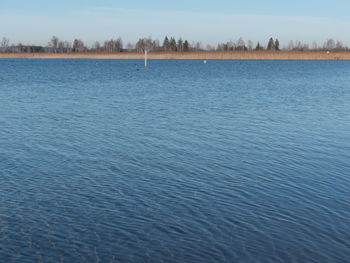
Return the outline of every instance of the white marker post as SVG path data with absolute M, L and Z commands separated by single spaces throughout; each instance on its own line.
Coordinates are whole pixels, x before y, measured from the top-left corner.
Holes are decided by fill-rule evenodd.
M 147 68 L 147 51 L 145 49 L 145 68 Z

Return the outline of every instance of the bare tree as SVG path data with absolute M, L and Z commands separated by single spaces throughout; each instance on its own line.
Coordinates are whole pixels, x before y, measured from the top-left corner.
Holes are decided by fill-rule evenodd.
M 24 52 L 24 48 L 22 44 L 23 43 L 19 43 L 17 46 L 18 48 L 17 49 L 19 53 L 20 53 Z
M 72 46 L 70 42 L 66 41 L 64 43 L 64 47 L 67 53 L 71 52 L 72 50 Z
M 214 51 L 215 49 L 215 47 L 209 44 L 206 45 L 206 50 L 209 51 Z
M 135 46 L 137 52 L 142 53 L 146 51 L 150 52 L 156 50 L 157 46 L 158 44 L 159 46 L 159 42 L 153 41 L 151 37 L 147 37 L 149 38 L 143 38 L 139 39 Z
M 58 37 L 54 36 L 53 36 L 50 41 L 49 44 L 49 46 L 53 48 L 55 54 L 57 51 L 58 44 L 59 40 Z
M 309 49 L 309 46 L 306 44 L 304 44 L 300 41 L 296 41 L 295 45 L 294 50 L 300 51 L 304 51 Z
M 113 40 L 108 40 L 110 41 L 105 41 L 103 47 L 104 51 L 109 53 L 113 52 Z
M 287 50 L 290 50 L 288 51 L 294 50 L 294 42 L 291 40 L 288 45 Z
M 337 41 L 335 47 L 336 50 L 340 50 L 339 51 L 344 49 L 343 43 L 341 41 Z
M 201 51 L 202 47 L 202 46 L 201 42 L 197 42 L 193 45 L 195 50 L 197 51 Z
M 159 41 L 158 39 L 152 41 L 152 46 L 151 50 L 153 51 L 157 51 L 160 50 L 160 46 Z
M 248 40 L 247 44 L 249 52 L 250 51 L 254 50 L 253 49 L 253 42 L 250 40 Z
M 333 50 L 335 47 L 335 41 L 332 39 L 328 39 L 324 45 L 324 48 L 328 50 Z
M 135 50 L 135 46 L 133 44 L 129 43 L 128 43 L 126 47 L 129 52 L 131 52 L 134 48 Z
M 87 49 L 86 48 L 84 45 L 83 41 L 78 39 L 75 39 L 73 43 L 73 51 L 76 52 L 83 52 Z
M 6 38 L 4 36 L 1 42 L 1 49 L 4 53 L 5 52 L 8 50 L 9 46 L 9 40 Z
M 236 46 L 236 50 L 243 51 L 246 49 L 245 44 L 245 43 L 242 37 L 240 37 L 237 41 Z
M 318 48 L 317 42 L 315 41 L 313 41 L 312 46 L 312 50 L 317 50 Z
M 96 41 L 93 45 L 93 50 L 94 48 L 96 52 L 100 52 L 101 50 L 101 45 L 99 41 Z
M 137 43 L 136 44 L 136 52 L 141 53 L 145 52 L 146 50 L 146 46 L 145 39 L 139 39 Z
M 115 39 L 115 46 L 116 52 L 121 52 L 123 48 L 123 42 L 121 37 L 118 37 L 116 41 Z
M 59 41 L 58 44 L 58 49 L 60 53 L 63 53 L 64 51 L 64 42 L 63 41 Z

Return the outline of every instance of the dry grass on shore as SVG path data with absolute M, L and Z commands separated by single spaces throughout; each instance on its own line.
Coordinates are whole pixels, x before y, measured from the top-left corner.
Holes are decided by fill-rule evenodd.
M 228 51 L 224 52 L 205 51 L 201 52 L 185 52 L 181 53 L 175 52 L 155 52 L 147 54 L 149 59 L 168 59 L 191 60 L 213 60 L 211 59 L 220 60 L 350 60 L 350 51 L 343 51 L 326 53 L 326 51 L 277 51 L 273 52 L 269 51 L 250 51 L 242 52 L 234 51 L 236 52 Z M 141 53 L 134 53 L 125 52 L 121 53 L 55 53 L 0 53 L 0 58 L 25 58 L 48 59 L 144 59 L 144 55 Z

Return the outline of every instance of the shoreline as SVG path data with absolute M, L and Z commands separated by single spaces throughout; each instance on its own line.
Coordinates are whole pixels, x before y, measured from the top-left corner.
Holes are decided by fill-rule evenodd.
M 148 59 L 153 60 L 350 60 L 350 51 L 338 51 L 340 52 L 333 51 L 329 53 L 325 51 L 245 51 L 241 52 L 237 51 L 226 51 L 222 52 L 218 51 L 202 51 L 200 52 L 184 52 L 180 53 L 176 52 L 156 52 L 148 53 Z M 0 58 L 17 58 L 40 59 L 102 59 L 119 60 L 140 59 L 144 59 L 144 53 L 126 52 L 122 52 L 120 53 L 0 53 Z

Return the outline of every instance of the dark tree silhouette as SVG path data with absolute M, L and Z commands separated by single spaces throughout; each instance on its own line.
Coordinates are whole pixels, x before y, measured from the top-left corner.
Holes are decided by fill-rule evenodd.
M 271 50 L 269 51 L 275 50 L 275 44 L 273 39 L 272 36 L 269 40 L 267 47 L 267 50 Z
M 170 45 L 168 37 L 166 36 L 163 43 L 163 51 L 169 51 L 170 49 Z
M 189 43 L 186 39 L 183 46 L 183 51 L 186 52 L 190 51 L 189 50 Z
M 176 41 L 174 37 L 173 36 L 170 40 L 170 50 L 172 51 L 176 51 L 177 50 L 177 46 Z
M 275 50 L 278 51 L 280 50 L 280 46 L 279 48 L 280 44 L 278 39 L 276 39 L 275 42 Z

